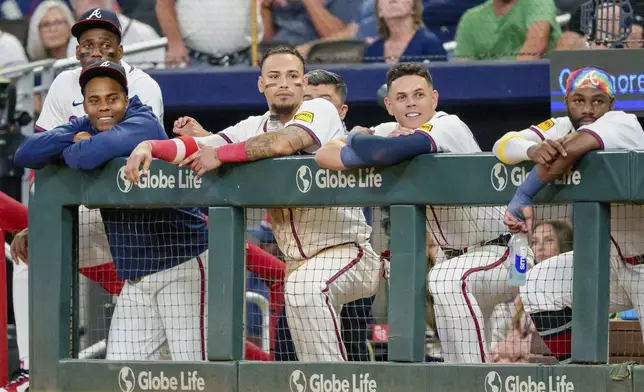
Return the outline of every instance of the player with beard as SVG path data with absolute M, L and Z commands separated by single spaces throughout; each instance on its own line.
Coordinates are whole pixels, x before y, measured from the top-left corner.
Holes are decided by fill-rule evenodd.
M 615 95 L 611 75 L 601 69 L 593 67 L 583 67 L 573 71 L 567 80 L 565 100 L 568 116 L 551 119 L 523 131 L 506 134 L 495 144 L 494 151 L 498 158 L 508 164 L 531 160 L 537 164 L 518 188 L 505 213 L 505 223 L 512 232 L 532 233 L 534 217 L 533 198 L 542 187 L 558 178 L 590 151 L 615 149 L 630 150 L 644 150 L 644 131 L 635 115 L 614 110 Z M 526 274 L 526 285 L 521 287 L 521 297 L 525 310 L 531 317 L 540 335 L 552 353 L 562 363 L 571 359 L 573 256 L 572 251 L 542 261 Z M 611 203 L 610 293 L 609 314 L 635 308 L 640 317 L 640 325 L 644 335 L 644 302 L 640 284 L 644 271 L 644 231 L 641 223 L 644 216 L 644 208 L 640 205 L 630 205 Z
M 343 304 L 374 295 L 378 288 L 380 277 L 380 259 L 370 246 L 371 228 L 367 223 L 361 208 L 334 207 L 330 208 L 272 208 L 269 212 L 275 237 L 287 260 L 287 272 L 285 282 L 285 303 L 287 316 L 298 358 L 302 361 L 345 361 L 347 357 L 339 326 L 338 314 Z M 168 141 L 150 141 L 141 143 L 129 157 L 125 171 L 128 180 L 136 184 L 139 179 L 141 165 L 144 172 L 148 170 L 153 157 L 189 166 L 200 176 L 227 163 L 241 163 L 274 157 L 304 153 L 312 154 L 322 145 L 345 134 L 345 128 L 336 108 L 328 100 L 318 98 L 303 102 L 304 89 L 308 81 L 304 73 L 304 62 L 300 54 L 292 48 L 280 47 L 267 51 L 260 64 L 259 91 L 265 95 L 270 111 L 261 116 L 251 117 L 214 135 L 200 138 L 182 136 Z M 283 128 L 266 130 L 271 115 L 278 115 Z
M 593 67 L 584 67 L 573 71 L 568 79 L 568 87 L 565 98 L 568 116 L 549 119 L 518 132 L 508 132 L 494 144 L 493 152 L 503 163 L 512 164 L 527 160 L 540 164 L 550 165 L 561 154 L 565 154 L 565 150 L 561 144 L 565 137 L 591 124 L 613 126 L 631 125 L 634 118 L 632 114 L 613 110 L 615 100 L 611 85 L 605 89 L 584 87 L 602 86 L 611 83 L 609 75 L 603 70 Z

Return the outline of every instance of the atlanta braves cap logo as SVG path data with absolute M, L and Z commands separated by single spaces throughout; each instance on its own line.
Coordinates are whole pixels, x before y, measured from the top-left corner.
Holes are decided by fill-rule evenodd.
M 106 61 L 101 64 L 99 65 L 102 67 L 110 67 L 110 65 L 111 65 L 109 61 Z
M 86 19 L 87 20 L 94 18 L 102 18 L 101 10 L 102 9 L 98 8 L 93 11 L 92 12 Z

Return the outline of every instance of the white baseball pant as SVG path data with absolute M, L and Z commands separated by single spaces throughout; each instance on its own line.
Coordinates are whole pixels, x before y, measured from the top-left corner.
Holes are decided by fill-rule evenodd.
M 433 296 L 437 327 L 446 363 L 485 363 L 488 357 L 489 343 L 492 339 L 492 330 L 490 318 L 496 305 L 512 300 L 519 294 L 519 288 L 510 286 L 506 283 L 509 265 L 508 248 L 499 246 L 483 246 L 472 249 L 460 256 L 438 263 L 430 270 L 428 284 L 430 292 Z M 531 255 L 528 261 L 528 269 L 533 263 Z
M 99 209 L 88 209 L 84 206 L 79 206 L 79 268 L 96 267 L 112 262 L 111 255 Z M 13 294 L 14 314 L 16 326 L 17 341 L 21 368 L 29 370 L 29 309 L 28 264 L 22 262 L 13 265 Z
M 526 286 L 521 287 L 521 298 L 526 312 L 532 314 L 543 312 L 556 312 L 566 308 L 572 308 L 573 260 L 573 250 L 550 258 L 538 264 L 526 274 Z M 619 312 L 635 308 L 641 319 L 644 314 L 644 263 L 636 266 L 623 262 L 614 247 L 611 249 L 610 264 L 610 290 L 609 313 Z M 641 320 L 640 325 L 644 337 L 644 325 Z M 570 328 L 571 324 L 565 327 Z
M 208 251 L 175 267 L 148 275 L 134 281 L 126 281 L 119 297 L 111 322 L 109 333 L 106 360 L 161 360 L 162 347 L 167 343 L 173 361 L 193 361 L 206 360 L 207 284 L 207 265 Z
M 299 360 L 304 362 L 319 361 L 346 361 L 346 351 L 341 338 L 339 315 L 343 304 L 374 295 L 378 289 L 381 272 L 381 264 L 379 256 L 374 252 L 369 244 L 360 245 L 352 243 L 331 247 L 320 252 L 293 271 L 286 279 L 285 290 L 285 300 L 286 314 L 296 352 Z

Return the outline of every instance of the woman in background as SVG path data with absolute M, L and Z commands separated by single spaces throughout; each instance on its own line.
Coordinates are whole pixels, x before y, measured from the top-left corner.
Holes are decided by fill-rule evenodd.
M 493 346 L 491 352 L 492 363 L 529 363 L 533 338 L 540 339 L 529 315 L 526 314 L 519 296 L 518 295 L 510 306 L 513 315 L 506 338 Z M 568 222 L 561 220 L 547 220 L 539 222 L 535 225 L 532 241 L 532 249 L 537 263 L 541 262 L 557 255 L 571 251 L 573 247 L 573 231 Z
M 39 4 L 30 20 L 27 41 L 27 53 L 31 61 L 35 61 L 49 58 L 54 59 L 61 59 L 66 57 L 66 50 L 71 37 L 71 26 L 75 21 L 72 12 L 65 3 L 55 0 L 47 0 Z
M 447 60 L 447 54 L 441 41 L 425 27 L 422 21 L 422 15 L 423 9 L 422 0 L 378 0 L 376 4 L 376 12 L 378 20 L 378 39 L 367 48 L 364 61 L 368 63 L 383 62 L 393 64 L 408 61 L 422 61 L 426 59 L 442 61 Z
M 35 61 L 47 59 L 63 59 L 67 57 L 66 54 L 68 44 L 71 38 L 71 27 L 75 21 L 72 12 L 66 4 L 60 1 L 54 0 L 46 0 L 39 4 L 36 8 L 30 20 L 27 38 L 27 55 L 31 61 Z M 34 109 L 39 114 L 42 104 L 40 94 L 34 94 Z

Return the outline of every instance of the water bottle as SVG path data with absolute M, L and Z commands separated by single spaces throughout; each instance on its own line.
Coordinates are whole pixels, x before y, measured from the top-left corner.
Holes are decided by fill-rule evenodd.
M 278 130 L 282 128 L 282 124 L 280 123 L 280 119 L 279 115 L 273 114 L 271 114 L 267 125 L 267 131 L 271 131 Z
M 507 283 L 511 286 L 521 286 L 525 285 L 526 279 L 526 273 L 528 264 L 529 244 L 527 235 L 523 234 L 514 234 L 509 243 L 509 254 L 510 266 L 507 277 Z

